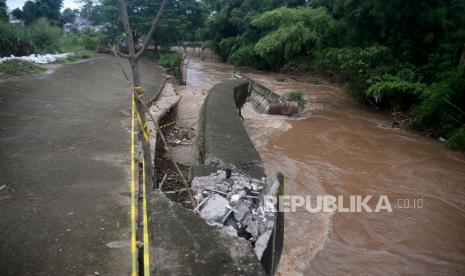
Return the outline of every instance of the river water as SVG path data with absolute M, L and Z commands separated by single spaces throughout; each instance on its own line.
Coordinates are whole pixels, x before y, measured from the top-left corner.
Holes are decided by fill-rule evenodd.
M 285 194 L 290 195 L 343 195 L 346 199 L 351 195 L 371 195 L 375 198 L 386 194 L 393 208 L 393 212 L 367 213 L 310 213 L 303 210 L 285 214 L 285 244 L 279 270 L 280 275 L 403 274 L 430 274 L 434 273 L 460 275 L 465 274 L 465 160 L 462 154 L 447 150 L 438 141 L 404 129 L 391 129 L 392 118 L 388 114 L 370 109 L 353 102 L 336 86 L 322 84 L 318 85 L 289 79 L 285 83 L 276 81 L 277 75 L 258 72 L 249 72 L 249 76 L 280 94 L 296 90 L 305 92 L 311 114 L 304 119 L 258 114 L 249 105 L 244 108 L 244 113 L 246 127 L 264 162 L 268 176 L 272 176 L 279 171 L 285 175 Z M 232 72 L 232 67 L 222 64 L 191 59 L 188 74 L 188 84 L 201 85 L 203 89 L 209 89 L 216 80 L 221 81 Z

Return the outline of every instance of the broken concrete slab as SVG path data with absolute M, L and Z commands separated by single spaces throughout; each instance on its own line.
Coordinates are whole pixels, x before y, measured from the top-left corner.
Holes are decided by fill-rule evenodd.
M 250 204 L 248 204 L 245 202 L 239 202 L 235 207 L 235 209 L 238 211 L 234 213 L 234 218 L 238 221 L 240 222 L 244 217 L 246 214 L 246 213 L 250 212 Z
M 190 210 L 186 209 L 179 204 L 171 201 L 158 191 L 154 191 L 149 196 L 149 219 L 151 235 L 153 239 L 152 245 L 156 245 L 151 249 L 152 263 L 157 265 L 152 267 L 154 275 L 267 275 L 249 243 L 245 240 L 230 235 L 220 228 L 207 225 L 203 219 L 197 216 Z
M 261 258 L 268 244 L 268 242 L 272 233 L 272 230 L 267 230 L 269 231 L 264 232 L 255 243 L 255 246 L 254 251 L 256 255 L 260 258 Z
M 225 216 L 228 211 L 227 207 L 229 203 L 227 199 L 217 194 L 214 194 L 209 197 L 207 201 L 204 205 L 200 212 L 200 216 L 208 222 L 211 221 L 217 221 L 221 220 Z

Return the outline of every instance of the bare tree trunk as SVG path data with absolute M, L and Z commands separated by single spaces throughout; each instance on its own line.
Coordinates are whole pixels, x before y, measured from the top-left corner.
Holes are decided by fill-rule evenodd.
M 155 176 L 154 165 L 151 158 L 150 145 L 149 141 L 144 134 L 148 132 L 146 126 L 145 111 L 141 103 L 137 99 L 140 99 L 143 94 L 141 86 L 141 79 L 138 64 L 138 60 L 146 50 L 151 37 L 153 37 L 157 26 L 168 0 L 163 0 L 156 16 L 152 23 L 152 25 L 144 40 L 142 48 L 136 53 L 135 48 L 133 33 L 130 27 L 127 9 L 126 0 L 119 0 L 119 2 L 123 25 L 127 40 L 128 54 L 124 56 L 128 58 L 131 68 L 133 79 L 133 87 L 136 99 L 136 112 L 139 114 L 141 132 L 139 136 L 142 145 L 145 162 L 145 166 L 144 168 L 147 178 L 147 184 L 151 187 L 155 188 Z

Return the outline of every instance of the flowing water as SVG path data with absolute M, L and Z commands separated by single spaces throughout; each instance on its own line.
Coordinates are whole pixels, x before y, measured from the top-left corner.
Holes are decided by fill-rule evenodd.
M 279 269 L 280 275 L 403 274 L 451 274 L 460 275 L 465 273 L 465 162 L 462 154 L 447 150 L 438 141 L 407 130 L 391 128 L 392 118 L 388 115 L 354 103 L 337 87 L 329 85 L 315 85 L 290 79 L 284 83 L 276 82 L 276 75 L 251 71 L 250 76 L 278 93 L 299 90 L 306 93 L 311 114 L 308 118 L 299 119 L 258 114 L 249 106 L 243 111 L 247 129 L 264 161 L 269 177 L 280 171 L 286 176 L 285 193 L 289 195 L 359 195 L 388 196 L 394 212 L 368 213 L 311 213 L 304 211 L 285 214 L 285 246 Z M 230 66 L 211 67 L 211 63 L 192 59 L 187 83 L 199 83 L 205 80 L 209 83 L 216 79 L 220 81 L 233 70 Z M 422 198 L 422 208 L 395 208 L 398 203 L 402 207 L 411 206 Z

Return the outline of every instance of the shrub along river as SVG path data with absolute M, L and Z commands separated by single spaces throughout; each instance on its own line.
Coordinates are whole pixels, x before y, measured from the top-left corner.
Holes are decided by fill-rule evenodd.
M 310 114 L 304 119 L 258 114 L 248 103 L 243 112 L 246 128 L 264 161 L 268 176 L 272 177 L 280 170 L 286 177 L 285 194 L 314 196 L 322 195 L 343 195 L 345 199 L 352 195 L 371 195 L 375 198 L 385 194 L 393 208 L 393 212 L 370 213 L 366 212 L 350 213 L 310 213 L 300 208 L 296 213 L 286 213 L 285 246 L 279 271 L 283 275 L 316 274 L 404 274 L 436 273 L 461 274 L 465 269 L 465 160 L 462 154 L 450 151 L 437 141 L 405 129 L 391 129 L 392 118 L 389 114 L 371 109 L 353 102 L 338 87 L 325 84 L 314 84 L 293 80 L 288 76 L 285 82 L 275 74 L 252 71 L 247 75 L 280 94 L 298 90 L 306 94 Z M 232 75 L 233 68 L 224 64 L 192 58 L 189 65 L 187 85 L 202 86 L 194 89 L 204 90 Z

